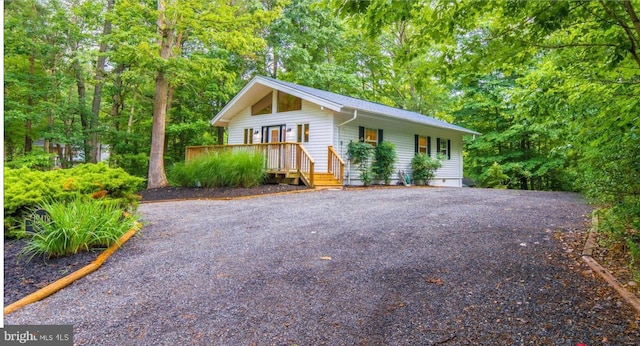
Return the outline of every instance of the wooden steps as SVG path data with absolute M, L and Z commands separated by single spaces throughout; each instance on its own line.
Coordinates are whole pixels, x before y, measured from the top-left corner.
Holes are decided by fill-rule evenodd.
M 329 173 L 315 173 L 314 176 L 314 183 L 315 187 L 342 187 L 342 185 L 339 180 L 334 177 L 333 174 Z

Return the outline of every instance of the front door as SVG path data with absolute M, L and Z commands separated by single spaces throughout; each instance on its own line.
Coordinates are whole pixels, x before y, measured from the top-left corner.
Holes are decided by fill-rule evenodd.
M 271 144 L 276 143 L 284 142 L 284 137 L 283 139 L 285 125 L 276 125 L 274 126 L 269 126 L 263 127 L 263 136 L 262 141 L 269 144 L 267 150 L 267 169 L 275 171 L 282 171 L 284 168 L 284 159 L 285 157 L 282 152 L 284 148 L 282 144 Z

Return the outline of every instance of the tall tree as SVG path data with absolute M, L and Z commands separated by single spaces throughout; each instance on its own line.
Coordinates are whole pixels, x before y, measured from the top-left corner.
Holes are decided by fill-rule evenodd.
M 163 67 L 156 72 L 155 85 L 155 91 L 153 103 L 153 121 L 151 141 L 151 150 L 149 159 L 148 188 L 155 188 L 168 186 L 168 181 L 166 177 L 163 157 L 164 153 L 165 127 L 169 82 Z M 172 49 L 174 45 L 175 18 L 172 18 L 171 14 L 166 12 L 166 5 L 164 0 L 158 0 L 158 20 L 157 24 L 159 40 L 158 39 L 159 51 L 159 56 L 162 60 L 166 61 L 170 58 Z
M 101 152 L 101 146 L 97 129 L 99 124 L 100 110 L 104 81 L 105 67 L 107 59 L 106 53 L 108 47 L 106 37 L 111 34 L 112 24 L 108 15 L 113 11 L 115 0 L 107 0 L 107 4 L 106 9 L 107 15 L 105 16 L 103 28 L 99 46 L 98 56 L 95 71 L 95 83 L 91 111 L 92 115 L 91 118 L 90 127 L 92 130 L 90 141 L 90 151 L 88 154 L 88 161 L 93 163 L 98 162 Z

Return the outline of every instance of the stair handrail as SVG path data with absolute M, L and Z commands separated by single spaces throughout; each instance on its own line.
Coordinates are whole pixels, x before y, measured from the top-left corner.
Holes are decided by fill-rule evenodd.
M 332 146 L 328 146 L 328 173 L 331 173 L 340 183 L 342 186 L 344 183 L 344 162 Z

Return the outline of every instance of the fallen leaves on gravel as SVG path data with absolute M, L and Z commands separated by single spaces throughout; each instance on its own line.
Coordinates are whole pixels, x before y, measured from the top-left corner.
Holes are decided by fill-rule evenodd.
M 431 283 L 433 283 L 441 286 L 442 284 L 443 286 L 443 281 L 439 278 L 431 278 L 426 282 Z

